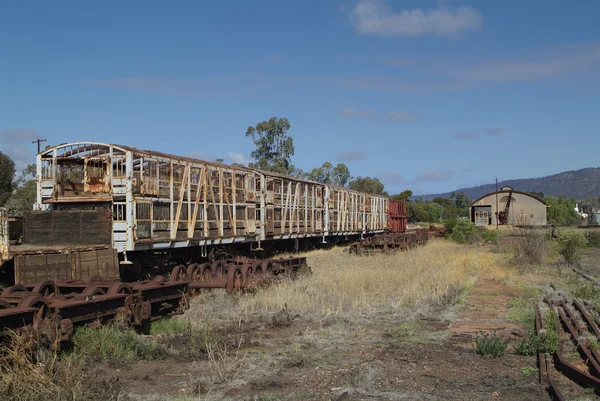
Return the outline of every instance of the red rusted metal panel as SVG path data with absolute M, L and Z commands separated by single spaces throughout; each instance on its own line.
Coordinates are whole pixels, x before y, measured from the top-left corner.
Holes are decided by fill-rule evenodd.
M 388 202 L 388 230 L 392 232 L 405 232 L 407 224 L 406 207 L 406 203 L 398 200 L 391 200 L 391 198 Z

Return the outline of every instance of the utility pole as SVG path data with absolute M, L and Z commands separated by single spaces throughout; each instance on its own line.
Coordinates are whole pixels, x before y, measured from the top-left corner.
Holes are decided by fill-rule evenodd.
M 41 146 L 40 146 L 42 142 L 46 142 L 48 140 L 44 138 L 39 138 L 36 140 L 32 141 L 32 143 L 37 143 L 37 153 L 39 154 L 41 150 Z
M 499 224 L 498 220 L 499 216 L 498 203 L 498 180 L 496 176 L 496 195 L 495 193 L 496 201 L 496 228 L 498 231 L 498 224 Z

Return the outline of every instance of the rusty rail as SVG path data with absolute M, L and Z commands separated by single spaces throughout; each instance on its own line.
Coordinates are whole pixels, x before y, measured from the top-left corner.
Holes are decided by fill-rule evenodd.
M 405 250 L 415 246 L 421 245 L 427 242 L 430 238 L 444 236 L 446 231 L 445 228 L 439 228 L 431 227 L 428 229 L 417 229 L 401 233 L 391 232 L 379 234 L 372 236 L 351 244 L 348 250 L 350 254 L 365 255 L 376 253 L 386 253 L 401 250 Z
M 594 347 L 590 347 L 581 339 L 586 333 L 587 329 L 592 329 L 588 331 L 598 338 L 600 331 L 581 302 L 577 300 L 573 300 L 573 306 L 578 312 L 573 311 L 567 304 L 567 301 L 563 298 L 557 301 L 546 298 L 546 303 L 555 309 L 560 319 L 556 323 L 556 330 L 559 334 L 561 325 L 568 334 L 579 352 L 582 359 L 589 367 L 589 373 L 582 370 L 572 364 L 565 359 L 562 353 L 560 338 L 553 358 L 555 368 L 567 377 L 582 386 L 593 388 L 597 394 L 600 393 L 600 355 Z M 577 316 L 577 312 L 582 316 L 585 324 L 581 324 Z M 539 315 L 539 310 L 536 309 L 536 328 Z
M 552 379 L 548 367 L 548 362 L 545 353 L 541 352 L 538 352 L 539 381 L 542 383 L 547 382 L 547 390 L 550 396 L 553 400 L 560 401 L 565 401 L 564 397 Z M 536 332 L 539 333 L 543 328 L 543 324 L 538 306 L 536 304 L 535 309 L 535 324 Z
M 277 259 L 255 260 L 238 258 L 201 264 L 195 263 L 188 266 L 180 265 L 174 267 L 169 278 L 158 276 L 151 280 L 128 283 L 115 280 L 96 278 L 90 282 L 76 281 L 55 282 L 47 281 L 30 286 L 16 285 L 5 289 L 0 295 L 0 338 L 5 336 L 9 331 L 22 330 L 33 330 L 39 333 L 41 340 L 57 350 L 63 341 L 68 341 L 73 333 L 73 326 L 114 319 L 132 326 L 139 326 L 146 322 L 165 316 L 182 313 L 189 305 L 189 297 L 200 290 L 214 288 L 225 288 L 231 292 L 250 288 L 275 277 L 287 273 L 296 274 L 310 271 L 304 256 Z

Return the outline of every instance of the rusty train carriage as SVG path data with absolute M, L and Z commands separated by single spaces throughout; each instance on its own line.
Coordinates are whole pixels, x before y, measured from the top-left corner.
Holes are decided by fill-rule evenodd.
M 268 172 L 204 161 L 112 144 L 79 142 L 59 145 L 42 151 L 37 157 L 38 209 L 59 211 L 63 210 L 112 209 L 112 246 L 122 252 L 176 248 L 311 237 L 320 237 L 370 234 L 383 231 L 387 225 L 387 198 Z

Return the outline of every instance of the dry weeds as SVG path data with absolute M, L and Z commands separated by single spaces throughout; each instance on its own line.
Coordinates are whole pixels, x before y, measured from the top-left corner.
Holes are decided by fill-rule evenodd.
M 474 284 L 480 278 L 493 278 L 505 280 L 517 273 L 508 266 L 503 255 L 492 253 L 482 247 L 467 247 L 440 240 L 407 251 L 390 254 L 379 254 L 366 257 L 350 255 L 342 248 L 314 251 L 307 254 L 308 262 L 313 271 L 312 275 L 293 280 L 285 280 L 274 285 L 234 298 L 221 297 L 218 293 L 206 294 L 192 301 L 192 309 L 187 315 L 200 318 L 204 321 L 229 319 L 234 321 L 242 317 L 271 316 L 285 310 L 326 325 L 339 318 L 347 319 L 366 318 L 376 315 L 398 314 L 409 306 L 441 304 L 448 300 L 448 296 Z M 216 310 L 210 306 L 220 305 Z

